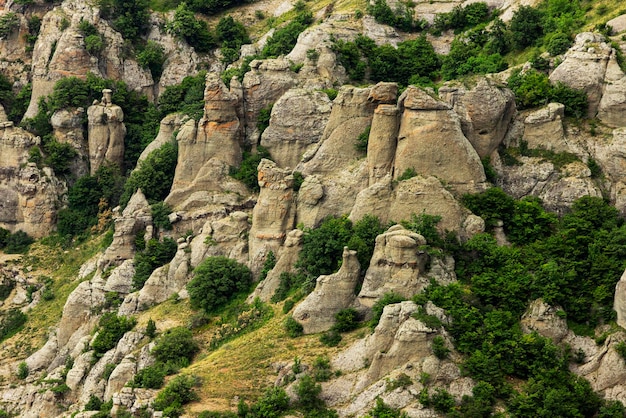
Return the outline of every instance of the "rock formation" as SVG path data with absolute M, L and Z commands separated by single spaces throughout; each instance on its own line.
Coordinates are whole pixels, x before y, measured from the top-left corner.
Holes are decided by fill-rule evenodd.
M 88 144 L 84 137 L 83 130 L 83 125 L 85 112 L 83 108 L 75 109 L 62 109 L 55 112 L 51 117 L 50 121 L 53 128 L 53 132 L 55 139 L 61 143 L 68 143 L 77 154 L 71 164 L 70 171 L 77 179 L 89 173 L 89 149 Z
M 104 88 L 102 100 L 89 107 L 87 111 L 89 127 L 88 135 L 90 168 L 92 176 L 97 171 L 99 167 L 108 162 L 119 167 L 122 171 L 124 159 L 124 140 L 126 133 L 126 129 L 123 122 L 124 116 L 122 109 L 111 101 L 112 95 L 112 91 Z

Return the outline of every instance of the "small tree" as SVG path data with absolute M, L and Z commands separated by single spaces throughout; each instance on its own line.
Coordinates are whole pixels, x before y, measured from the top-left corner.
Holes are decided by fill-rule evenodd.
M 248 289 L 252 279 L 252 274 L 248 267 L 229 258 L 220 256 L 221 257 L 210 257 L 203 261 L 194 271 L 194 277 L 187 286 L 189 294 L 191 306 L 196 309 L 200 308 L 204 309 L 207 313 L 213 312 L 222 307 L 235 295 Z
M 178 365 L 187 366 L 194 355 L 199 349 L 198 345 L 193 339 L 193 335 L 189 329 L 182 327 L 175 327 L 164 332 L 162 336 L 158 339 L 157 343 L 152 352 L 156 359 L 164 363 L 172 362 Z

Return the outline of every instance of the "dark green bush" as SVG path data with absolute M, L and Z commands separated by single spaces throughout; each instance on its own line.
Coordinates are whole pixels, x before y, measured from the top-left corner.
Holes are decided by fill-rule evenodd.
M 336 323 L 333 325 L 333 329 L 339 332 L 346 332 L 351 331 L 359 327 L 359 315 L 357 311 L 353 308 L 347 308 L 338 312 L 335 316 Z
M 222 50 L 222 61 L 226 64 L 236 61 L 239 57 L 239 50 L 243 44 L 251 43 L 245 27 L 241 22 L 234 20 L 232 16 L 229 15 L 220 19 L 216 27 L 216 36 Z
M 100 8 L 100 13 L 102 17 L 112 22 L 114 29 L 121 33 L 124 39 L 128 40 L 135 43 L 139 40 L 140 36 L 145 33 L 148 28 L 149 22 L 149 17 L 148 0 L 142 0 L 127 1 L 123 0 L 98 0 Z
M 204 92 L 206 76 L 206 72 L 203 71 L 194 76 L 186 76 L 179 85 L 168 86 L 158 99 L 158 107 L 160 115 L 164 116 L 171 113 L 181 112 L 198 121 L 203 114 L 204 108 Z
M 543 28 L 542 21 L 544 16 L 540 10 L 529 6 L 521 6 L 514 12 L 509 25 L 512 35 L 511 37 L 513 48 L 520 50 L 532 45 L 543 35 Z
M 372 318 L 370 321 L 370 328 L 374 329 L 377 326 L 385 306 L 401 302 L 405 300 L 403 297 L 394 293 L 385 293 L 381 298 L 376 301 L 372 308 Z
M 22 380 L 29 376 L 29 368 L 26 362 L 20 362 L 18 366 L 17 372 L 16 374 L 18 379 Z
M 445 344 L 445 340 L 441 336 L 437 336 L 433 338 L 431 346 L 433 353 L 436 357 L 440 359 L 444 359 L 448 357 L 450 351 Z
M 44 142 L 43 149 L 45 153 L 44 162 L 46 165 L 52 168 L 57 176 L 65 176 L 71 173 L 70 172 L 71 164 L 78 154 L 70 144 L 58 142 L 52 136 L 46 136 L 43 141 Z
M 143 48 L 142 50 L 137 53 L 137 62 L 142 68 L 149 69 L 154 79 L 158 80 L 162 73 L 165 60 L 165 52 L 163 47 L 154 41 L 149 40 Z
M 165 364 L 172 363 L 181 367 L 185 367 L 189 365 L 194 356 L 199 350 L 198 344 L 194 341 L 193 336 L 190 330 L 184 327 L 175 327 L 164 332 L 157 341 L 155 346 L 151 352 L 154 357 L 159 361 Z
M 285 26 L 276 30 L 266 43 L 260 54 L 260 59 L 273 58 L 287 54 L 292 50 L 296 43 L 299 34 L 313 22 L 313 17 L 311 12 L 307 10 L 303 10 L 298 13 L 296 17 Z
M 288 335 L 292 338 L 296 338 L 302 335 L 303 333 L 303 326 L 291 316 L 290 316 L 285 320 L 284 327 Z
M 200 399 L 194 389 L 199 383 L 197 378 L 193 376 L 180 375 L 171 380 L 163 390 L 158 393 L 156 398 L 152 405 L 155 410 L 159 411 L 163 411 L 163 415 L 169 417 L 174 418 L 179 417 L 182 413 L 182 406 L 190 402 Z
M 376 398 L 376 404 L 369 412 L 367 416 L 374 418 L 402 418 L 407 415 L 400 413 L 400 411 L 391 407 L 384 402 L 381 398 Z
M 169 216 L 172 212 L 172 209 L 166 203 L 162 202 L 157 202 L 151 206 L 151 212 L 153 223 L 153 225 L 163 230 L 172 230 L 172 225 L 169 220 Z
M 137 387 L 151 389 L 158 389 L 162 387 L 165 379 L 166 371 L 162 364 L 157 363 L 155 365 L 146 367 L 142 369 L 137 372 L 133 379 L 132 386 Z
M 230 175 L 234 178 L 241 181 L 251 190 L 255 192 L 259 192 L 260 188 L 258 184 L 258 165 L 262 159 L 271 159 L 271 157 L 268 150 L 261 146 L 257 146 L 256 154 L 248 151 L 244 151 L 241 165 L 237 168 L 231 168 Z
M 3 249 L 5 253 L 10 254 L 14 254 L 23 253 L 27 251 L 29 247 L 34 241 L 34 239 L 24 232 L 19 230 L 14 233 L 9 235 L 6 240 L 6 244 Z
M 250 409 L 251 415 L 260 418 L 277 418 L 283 415 L 284 412 L 288 410 L 289 406 L 289 398 L 283 388 L 277 387 L 272 387 L 267 389 L 262 398 L 257 401 Z
M 19 24 L 20 20 L 16 13 L 12 12 L 4 13 L 0 18 L 0 39 L 7 39 L 15 30 L 19 28 Z
M 367 153 L 367 150 L 369 137 L 371 126 L 368 126 L 365 131 L 360 134 L 357 138 L 357 141 L 355 145 L 355 148 L 357 151 Z
M 181 3 L 176 9 L 174 15 L 174 19 L 166 25 L 169 33 L 185 41 L 199 53 L 206 53 L 216 46 L 215 36 L 209 30 L 207 23 L 203 20 L 196 18 L 192 10 L 188 8 L 186 3 Z
M 446 13 L 438 13 L 435 17 L 431 30 L 434 34 L 439 34 L 443 31 L 454 29 L 457 33 L 467 28 L 472 27 L 490 20 L 491 14 L 486 3 L 480 2 L 457 6 L 451 11 Z
M 102 403 L 103 403 L 101 399 L 94 395 L 91 395 L 88 401 L 85 405 L 84 411 L 98 411 L 101 409 Z
M 136 253 L 135 258 L 135 274 L 132 279 L 133 289 L 137 290 L 141 289 L 151 274 L 156 268 L 164 265 L 170 261 L 176 253 L 177 249 L 177 244 L 173 239 L 165 237 L 162 242 L 154 238 L 148 241 L 144 250 Z
M 330 347 L 334 347 L 336 346 L 341 342 L 342 338 L 341 334 L 337 331 L 333 329 L 329 331 L 324 333 L 320 336 L 320 342 L 326 346 Z
M 226 257 L 209 257 L 194 269 L 194 278 L 188 283 L 187 288 L 189 294 L 191 306 L 196 309 L 200 308 L 204 309 L 207 313 L 213 312 L 224 306 L 231 299 L 238 294 L 248 290 L 252 279 L 252 274 L 246 266 Z
M 573 42 L 569 35 L 562 32 L 558 32 L 553 34 L 545 40 L 546 49 L 552 56 L 556 56 L 564 53 L 572 46 Z
M 91 347 L 94 350 L 96 357 L 100 357 L 109 350 L 115 347 L 118 342 L 126 332 L 130 331 L 134 326 L 136 322 L 134 318 L 128 318 L 124 316 L 118 316 L 114 313 L 105 313 L 99 320 L 97 331 L 97 335 L 92 342 Z

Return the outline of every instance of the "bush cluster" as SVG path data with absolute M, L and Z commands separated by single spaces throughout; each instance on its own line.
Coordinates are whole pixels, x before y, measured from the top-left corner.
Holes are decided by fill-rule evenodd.
M 145 245 L 144 251 L 137 251 L 134 258 L 135 264 L 135 274 L 132 280 L 133 289 L 138 290 L 142 288 L 147 280 L 155 269 L 170 262 L 176 253 L 177 249 L 177 243 L 173 239 L 165 237 L 162 241 L 155 239 L 150 239 Z
M 243 157 L 242 162 L 238 168 L 231 167 L 229 174 L 234 178 L 244 183 L 251 191 L 258 192 L 260 191 L 260 187 L 258 183 L 258 165 L 262 159 L 271 159 L 271 156 L 266 148 L 258 145 L 256 152 L 246 151 L 243 152 Z
M 91 347 L 94 350 L 96 357 L 100 357 L 109 350 L 115 347 L 117 343 L 125 333 L 131 330 L 134 326 L 136 322 L 134 318 L 128 318 L 124 316 L 118 316 L 114 313 L 105 313 L 99 320 L 97 331 L 97 335 L 92 342 Z
M 34 242 L 34 239 L 24 232 L 19 230 L 13 233 L 5 229 L 0 227 L 0 250 L 1 250 L 8 254 L 17 254 L 26 252 L 31 244 Z
M 478 2 L 469 4 L 456 6 L 451 12 L 437 14 L 432 25 L 431 30 L 434 34 L 439 34 L 444 31 L 453 29 L 456 33 L 489 21 L 492 15 L 486 3 Z
M 159 411 L 163 411 L 163 415 L 172 418 L 176 418 L 182 415 L 183 411 L 182 406 L 193 401 L 200 400 L 194 388 L 200 384 L 199 379 L 193 376 L 182 375 L 173 378 L 164 389 L 158 393 L 156 398 L 152 405 L 155 410 Z

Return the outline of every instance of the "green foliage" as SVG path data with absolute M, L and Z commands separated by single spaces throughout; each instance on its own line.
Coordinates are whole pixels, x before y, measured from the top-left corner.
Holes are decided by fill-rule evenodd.
M 139 40 L 140 36 L 146 32 L 149 24 L 149 19 L 148 0 L 136 0 L 132 1 L 118 0 L 99 0 L 100 12 L 101 16 L 110 21 L 113 25 L 114 29 L 121 33 L 124 39 L 128 40 L 135 43 Z
M 257 120 L 257 128 L 259 131 L 259 135 L 261 135 L 269 125 L 270 121 L 271 113 L 273 107 L 273 103 L 260 110 Z
M 509 196 L 500 188 L 494 187 L 482 193 L 471 195 L 464 195 L 462 198 L 462 203 L 475 214 L 482 217 L 485 220 L 486 226 L 490 228 L 496 225 L 496 221 L 501 220 L 505 222 L 511 219 L 515 209 L 515 200 Z
M 97 335 L 92 342 L 91 347 L 95 352 L 96 357 L 100 357 L 109 350 L 115 347 L 117 343 L 125 333 L 131 330 L 134 326 L 136 322 L 134 318 L 128 318 L 124 316 L 118 316 L 114 313 L 106 313 L 100 318 L 98 326 Z
M 369 3 L 367 10 L 368 14 L 372 15 L 378 23 L 380 23 L 399 28 L 400 29 L 409 32 L 423 29 L 425 23 L 421 21 L 415 21 L 413 18 L 413 10 L 403 3 L 398 3 L 395 11 L 387 4 L 386 0 L 376 0 L 373 4 Z
M 2 229 L 0 232 L 0 247 L 5 253 L 10 254 L 17 254 L 24 253 L 28 250 L 30 245 L 34 242 L 34 239 L 24 232 L 19 230 L 14 233 L 10 234 L 7 230 Z
M 368 214 L 353 224 L 352 231 L 352 235 L 348 241 L 347 245 L 349 249 L 356 250 L 358 259 L 363 272 L 369 268 L 371 258 L 374 250 L 376 237 L 384 232 L 385 230 L 378 217 Z
M 198 121 L 203 114 L 204 108 L 204 90 L 205 86 L 206 72 L 199 72 L 196 76 L 186 76 L 179 85 L 168 86 L 158 99 L 158 110 L 162 116 L 172 113 L 180 112 Z
M 456 33 L 460 32 L 465 29 L 489 21 L 491 17 L 487 4 L 482 2 L 475 3 L 472 3 L 465 6 L 460 5 L 455 7 L 452 11 L 445 13 L 436 14 L 431 30 L 434 34 L 439 34 L 444 31 L 454 29 Z
M 43 140 L 44 144 L 43 149 L 45 153 L 44 163 L 55 171 L 55 174 L 59 176 L 65 176 L 70 174 L 71 163 L 72 163 L 78 154 L 70 144 L 58 142 L 52 136 L 46 136 Z
M 230 175 L 234 178 L 241 181 L 251 190 L 255 192 L 259 192 L 260 188 L 258 184 L 258 165 L 262 159 L 271 159 L 271 157 L 268 150 L 262 146 L 258 146 L 255 154 L 244 150 L 242 164 L 237 168 L 231 168 Z
M 7 39 L 19 26 L 19 18 L 15 12 L 9 12 L 4 14 L 0 18 L 0 39 Z
M 376 400 L 376 406 L 370 410 L 366 416 L 366 418 L 404 418 L 408 416 L 404 413 L 400 413 L 400 411 L 396 409 L 392 408 L 386 404 L 384 402 L 379 396 Z
M 85 405 L 84 411 L 100 411 L 102 404 L 103 403 L 101 399 L 94 395 L 91 395 L 88 401 Z
M 193 336 L 190 330 L 184 327 L 176 327 L 167 330 L 160 336 L 151 352 L 152 355 L 160 362 L 165 364 L 170 363 L 181 367 L 185 367 L 189 365 L 194 356 L 199 350 L 198 344 L 194 341 Z
M 173 21 L 169 22 L 166 26 L 168 32 L 173 35 L 185 41 L 199 53 L 206 53 L 216 46 L 215 36 L 210 33 L 207 23 L 205 21 L 196 18 L 193 11 L 189 9 L 186 3 L 181 3 L 175 10 Z
M 325 356 L 317 356 L 313 362 L 314 376 L 315 381 L 320 382 L 328 381 L 332 375 L 329 357 Z
M 134 377 L 132 384 L 133 387 L 138 387 L 150 389 L 158 389 L 162 387 L 165 379 L 166 371 L 162 364 L 157 363 L 157 364 L 150 366 L 144 368 L 138 371 Z
M 445 80 L 457 78 L 465 75 L 491 73 L 499 72 L 505 70 L 508 66 L 501 55 L 501 51 L 506 50 L 506 45 L 495 45 L 495 38 L 498 34 L 486 30 L 481 28 L 477 28 L 461 36 L 457 36 L 452 42 L 450 52 L 442 58 L 441 72 Z
M 339 332 L 346 332 L 351 331 L 355 329 L 359 326 L 359 315 L 357 311 L 353 308 L 347 308 L 338 312 L 335 316 L 335 323 L 332 328 Z
M 405 170 L 397 179 L 398 182 L 407 180 L 416 176 L 417 176 L 417 173 L 413 167 L 405 169 Z
M 199 382 L 197 378 L 193 376 L 180 375 L 171 380 L 165 388 L 157 394 L 156 398 L 152 405 L 155 410 L 159 411 L 163 411 L 163 415 L 168 417 L 175 418 L 179 417 L 182 413 L 182 406 L 193 401 L 199 400 L 199 397 L 193 388 L 198 386 Z
M 274 294 L 271 298 L 271 303 L 277 303 L 283 300 L 285 300 L 290 293 L 301 286 L 306 282 L 306 277 L 302 274 L 296 274 L 284 272 L 281 272 L 279 279 L 279 285 Z
M 260 54 L 260 58 L 275 58 L 281 55 L 288 54 L 292 50 L 296 43 L 299 34 L 305 30 L 313 21 L 313 17 L 311 12 L 307 10 L 303 10 L 298 13 L 296 17 L 285 26 L 276 30 L 266 43 Z
M 158 202 L 150 206 L 151 212 L 152 217 L 153 225 L 162 230 L 172 230 L 172 225 L 169 219 L 169 215 L 173 212 L 170 206 L 163 202 Z
M 85 20 L 81 20 L 79 26 L 79 30 L 83 36 L 85 44 L 85 48 L 90 55 L 97 56 L 104 48 L 104 41 L 102 37 L 98 32 L 95 26 Z
M 141 289 L 150 275 L 156 268 L 166 264 L 173 258 L 177 250 L 177 244 L 173 239 L 165 237 L 162 242 L 153 238 L 148 241 L 144 250 L 136 253 L 135 258 L 135 274 L 132 280 L 133 289 L 137 290 Z
M 561 32 L 557 32 L 546 38 L 545 42 L 546 50 L 553 56 L 560 55 L 564 53 L 572 46 L 573 42 L 569 35 L 565 33 Z
M 150 318 L 147 323 L 146 330 L 145 332 L 146 336 L 152 339 L 156 336 L 156 330 L 157 330 L 155 321 Z
M 154 41 L 149 40 L 143 48 L 143 49 L 139 51 L 136 58 L 139 65 L 145 69 L 149 69 L 154 79 L 158 80 L 162 73 L 165 60 L 165 52 L 163 47 Z
M 433 353 L 436 357 L 440 359 L 444 359 L 448 357 L 450 351 L 447 347 L 443 338 L 444 337 L 438 335 L 438 336 L 434 337 L 431 346 Z
M 260 281 L 264 280 L 267 276 L 268 273 L 275 267 L 276 263 L 276 258 L 273 251 L 271 250 L 270 250 L 267 255 L 265 260 L 261 271 L 259 277 L 259 281 Z
M 357 151 L 367 153 L 368 142 L 371 128 L 371 126 L 368 126 L 357 138 L 356 145 L 355 143 L 355 148 Z
M 405 300 L 403 297 L 394 293 L 385 293 L 381 298 L 376 301 L 372 307 L 372 318 L 370 321 L 370 328 L 373 329 L 377 326 L 385 306 L 401 302 Z
M 124 208 L 137 189 L 141 189 L 149 203 L 156 203 L 165 199 L 169 193 L 173 181 L 175 169 L 177 162 L 178 154 L 177 143 L 167 142 L 158 149 L 150 153 L 147 158 L 139 163 L 139 167 L 130 175 L 124 186 L 124 190 L 120 198 L 120 205 Z
M 455 401 L 451 394 L 444 389 L 437 388 L 435 392 L 430 398 L 430 402 L 434 410 L 445 414 L 452 412 L 455 406 Z
M 565 111 L 566 115 L 579 118 L 583 116 L 587 113 L 587 97 L 585 92 L 573 89 L 561 83 L 551 86 L 548 76 L 535 70 L 529 70 L 523 74 L 519 71 L 512 74 L 508 81 L 509 86 L 516 96 L 516 101 L 518 108 L 523 109 L 544 105 L 551 101 L 561 103 L 565 105 Z
M 387 391 L 392 391 L 398 388 L 406 388 L 412 385 L 413 383 L 412 379 L 404 373 L 400 373 L 397 377 L 398 378 L 387 381 L 386 388 Z
M 17 378 L 21 380 L 25 379 L 29 374 L 29 368 L 26 362 L 20 362 L 18 366 L 17 373 Z
M 425 238 L 428 244 L 432 246 L 441 247 L 445 246 L 444 240 L 442 239 L 436 225 L 441 221 L 441 216 L 422 213 L 420 215 L 412 214 L 410 221 L 402 221 L 401 225 L 405 228 L 421 235 Z
M 222 60 L 225 64 L 229 64 L 235 61 L 239 58 L 239 52 L 242 45 L 244 44 L 251 43 L 245 27 L 241 22 L 234 20 L 232 16 L 229 15 L 220 19 L 216 27 L 216 36 L 222 50 Z
M 626 361 L 626 342 L 622 342 L 624 341 L 620 342 L 614 346 L 615 351 Z
M 304 181 L 304 177 L 302 173 L 298 171 L 295 171 L 292 173 L 293 177 L 293 189 L 295 192 L 299 191 Z
M 302 335 L 303 333 L 303 326 L 291 316 L 290 316 L 285 320 L 284 327 L 286 332 L 288 336 L 292 338 L 296 338 Z
M 333 329 L 329 331 L 324 333 L 320 336 L 320 342 L 326 346 L 330 347 L 334 347 L 336 346 L 341 342 L 342 338 L 341 334 L 337 331 Z
M 298 405 L 306 411 L 314 411 L 323 408 L 324 402 L 319 397 L 321 390 L 321 385 L 317 384 L 310 376 L 305 374 L 300 379 L 295 389 L 298 399 Z
M 513 14 L 510 23 L 511 37 L 513 48 L 520 50 L 532 45 L 543 35 L 543 27 L 542 23 L 543 17 L 543 13 L 538 9 L 528 6 L 520 6 Z
M 238 294 L 247 291 L 250 285 L 252 279 L 252 275 L 250 271 L 246 266 L 226 257 L 209 257 L 194 269 L 194 278 L 188 283 L 187 288 L 189 294 L 191 306 L 196 309 L 200 308 L 204 309 L 207 313 L 214 312 L 223 306 L 232 298 Z
M 250 407 L 250 412 L 253 417 L 264 418 L 277 418 L 283 415 L 283 413 L 287 411 L 289 407 L 289 398 L 283 388 L 277 387 L 272 387 L 267 389 L 262 398 L 258 400 L 255 404 Z

